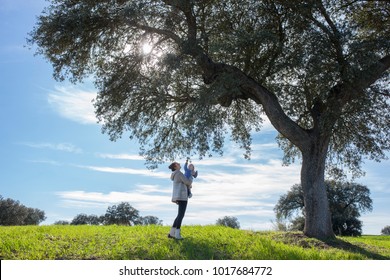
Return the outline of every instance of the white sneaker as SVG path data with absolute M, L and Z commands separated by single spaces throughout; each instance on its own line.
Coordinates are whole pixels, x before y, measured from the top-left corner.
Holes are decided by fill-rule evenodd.
M 175 239 L 182 240 L 180 239 L 184 239 L 183 238 L 180 233 L 182 231 L 180 229 L 176 229 L 175 234 Z
M 169 234 L 168 233 L 168 238 L 175 238 L 175 234 L 176 228 L 174 227 L 172 227 Z

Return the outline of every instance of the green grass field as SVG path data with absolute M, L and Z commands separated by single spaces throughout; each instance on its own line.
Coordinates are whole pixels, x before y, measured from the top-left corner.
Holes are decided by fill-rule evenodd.
M 357 260 L 375 259 L 390 260 L 390 236 L 378 236 L 344 237 L 326 242 L 308 238 L 297 232 L 288 233 L 269 231 L 247 231 L 218 226 L 183 226 L 182 235 L 185 239 L 180 241 L 166 238 L 170 227 L 162 226 L 136 226 L 132 227 L 120 226 L 29 226 L 7 227 L 1 226 L 0 231 L 0 259 L 7 260 L 79 260 L 83 259 L 92 260 L 96 259 L 103 260 L 233 260 L 257 260 L 261 259 L 272 260 Z

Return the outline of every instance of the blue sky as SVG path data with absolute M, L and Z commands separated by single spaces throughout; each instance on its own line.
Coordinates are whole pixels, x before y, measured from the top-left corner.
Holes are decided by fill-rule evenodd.
M 141 216 L 151 215 L 159 217 L 165 225 L 170 225 L 176 213 L 176 206 L 170 202 L 171 189 L 170 172 L 167 167 L 168 163 L 151 172 L 146 167 L 142 158 L 138 157 L 138 145 L 125 136 L 117 142 L 111 142 L 96 122 L 91 101 L 97 93 L 89 81 L 81 85 L 73 85 L 67 82 L 59 83 L 52 78 L 52 67 L 42 57 L 34 56 L 33 51 L 25 47 L 27 34 L 32 29 L 36 19 L 46 4 L 44 0 L 0 0 L 0 106 L 1 133 L 0 142 L 0 193 L 3 197 L 18 200 L 24 205 L 44 210 L 48 219 L 42 224 L 51 224 L 58 220 L 70 220 L 79 213 L 103 215 L 108 206 L 125 201 L 140 211 Z M 299 182 L 300 165 L 282 166 L 282 154 L 275 141 L 276 131 L 266 122 L 262 132 L 254 135 L 252 159 L 248 161 L 243 159 L 241 150 L 233 143 L 228 143 L 223 157 L 218 156 L 200 161 L 192 159 L 200 175 L 194 182 L 193 194 L 183 224 L 214 224 L 217 219 L 227 215 L 237 217 L 243 229 L 270 230 L 275 219 L 273 208 L 280 196 L 288 191 L 292 185 Z M 362 216 L 364 234 L 379 234 L 383 227 L 390 224 L 390 196 L 389 161 L 375 163 L 367 161 L 364 166 L 366 176 L 356 181 L 369 186 L 373 203 L 373 211 Z M 186 159 L 176 159 L 183 164 Z

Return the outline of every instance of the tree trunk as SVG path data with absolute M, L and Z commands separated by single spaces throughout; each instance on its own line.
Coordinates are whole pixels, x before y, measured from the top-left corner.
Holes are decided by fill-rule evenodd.
M 314 138 L 311 145 L 302 150 L 303 159 L 301 173 L 301 183 L 303 188 L 304 198 L 305 221 L 304 234 L 310 237 L 314 237 L 320 239 L 327 239 L 335 237 L 332 227 L 330 209 L 324 181 L 325 164 L 329 140 L 318 141 L 319 136 Z
M 321 129 L 320 114 L 312 116 L 315 124 L 313 130 L 304 130 L 297 124 L 290 119 L 284 112 L 276 96 L 265 88 L 254 82 L 250 82 L 241 88 L 245 88 L 245 92 L 251 92 L 250 98 L 257 103 L 262 105 L 266 114 L 277 131 L 286 137 L 296 146 L 301 150 L 303 159 L 301 173 L 301 183 L 304 193 L 305 215 L 305 223 L 304 234 L 310 237 L 321 239 L 326 239 L 335 237 L 332 227 L 330 209 L 324 182 L 325 172 L 325 165 L 330 138 L 331 133 L 324 133 L 325 127 L 322 127 L 322 134 Z

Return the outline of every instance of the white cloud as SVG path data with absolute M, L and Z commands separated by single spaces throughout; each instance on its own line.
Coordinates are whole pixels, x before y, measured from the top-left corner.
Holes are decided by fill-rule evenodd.
M 54 92 L 50 93 L 48 96 L 48 100 L 49 104 L 53 107 L 56 112 L 63 117 L 74 121 L 83 124 L 97 124 L 97 118 L 95 117 L 94 108 L 92 102 L 93 99 L 96 98 L 96 92 L 91 91 L 87 91 L 80 89 L 72 87 L 56 87 Z
M 63 165 L 60 162 L 51 160 L 28 160 L 28 162 L 36 163 L 41 164 L 45 164 L 57 166 Z
M 282 162 L 278 160 L 269 160 L 264 164 L 256 162 L 248 162 L 245 164 L 236 163 L 228 159 L 226 162 L 222 161 L 209 169 L 200 169 L 198 178 L 194 180 L 194 184 L 199 185 L 227 187 L 228 186 L 232 191 L 237 189 L 237 184 L 239 187 L 239 192 L 245 191 L 252 192 L 256 192 L 260 190 L 264 193 L 283 191 L 292 186 L 292 184 L 299 183 L 300 169 L 300 165 L 294 164 L 287 166 L 282 166 Z M 226 167 L 233 167 L 231 172 L 227 171 Z M 197 163 L 196 166 L 202 166 L 203 163 Z
M 66 152 L 75 153 L 82 153 L 82 149 L 81 149 L 70 143 L 50 143 L 46 142 L 40 143 L 25 142 L 20 144 L 33 148 L 42 149 L 48 149 Z
M 98 153 L 97 156 L 101 158 L 108 159 L 112 159 L 129 160 L 134 160 L 136 161 L 143 160 L 141 161 L 145 160 L 142 156 L 131 154 L 124 154 L 126 153 L 118 154 L 104 154 Z
M 61 198 L 66 199 L 70 201 L 74 201 L 94 203 L 119 203 L 125 201 L 130 201 L 135 200 L 146 201 L 144 200 L 150 201 L 152 197 L 159 197 L 162 195 L 169 196 L 169 191 L 165 190 L 161 190 L 153 188 L 153 191 L 146 190 L 144 186 L 140 186 L 140 190 L 136 190 L 127 192 L 116 192 L 114 191 L 107 194 L 96 192 L 74 191 L 66 191 L 57 193 Z
M 145 169 L 138 169 L 122 167 L 117 167 L 97 166 L 91 166 L 77 165 L 77 167 L 81 168 L 100 172 L 111 173 L 127 174 L 132 175 L 137 175 L 153 177 L 158 178 L 169 178 L 170 175 L 168 173 L 160 172 L 153 171 Z
M 143 216 L 149 215 L 148 213 L 154 213 L 150 215 L 161 217 L 159 216 L 171 208 L 171 204 L 170 199 L 171 189 L 163 188 L 159 188 L 158 186 L 146 185 L 138 185 L 133 191 L 125 192 L 116 192 L 114 191 L 107 194 L 96 192 L 74 191 L 57 192 L 56 195 L 62 199 L 62 206 L 68 208 L 76 208 L 82 211 L 93 208 L 98 209 L 105 209 L 109 206 L 123 202 L 128 202 L 135 208 L 140 211 Z M 103 210 L 97 214 L 104 214 Z

